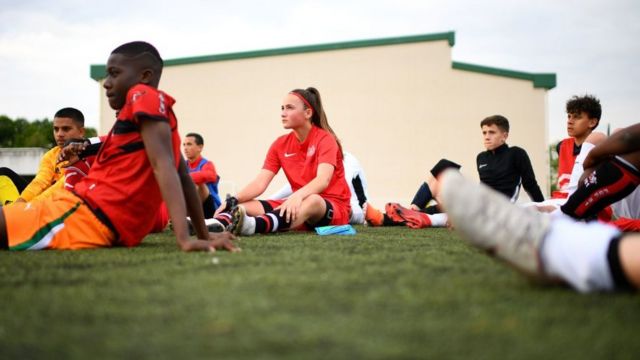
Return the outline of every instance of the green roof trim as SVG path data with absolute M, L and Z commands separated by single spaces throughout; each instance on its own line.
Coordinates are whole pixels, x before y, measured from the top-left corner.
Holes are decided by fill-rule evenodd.
M 529 73 L 483 66 L 459 62 L 452 62 L 452 68 L 454 69 L 493 75 L 513 78 L 532 81 L 535 88 L 544 88 L 548 90 L 553 89 L 556 85 L 556 74 L 550 73 Z
M 348 49 L 378 46 L 382 46 L 433 41 L 447 40 L 450 46 L 454 46 L 455 42 L 455 32 L 449 32 L 418 35 L 377 39 L 362 40 L 354 41 L 301 46 L 242 52 L 181 58 L 165 60 L 164 65 L 169 66 L 193 64 L 211 62 L 255 58 L 260 57 L 284 55 Z M 106 68 L 104 64 L 101 65 L 91 65 L 90 70 L 90 77 L 97 81 L 103 79 L 106 75 Z
M 455 31 L 418 35 L 377 39 L 373 39 L 312 45 L 261 50 L 202 56 L 171 59 L 163 61 L 165 66 L 185 65 L 221 61 L 256 58 L 261 57 L 328 51 L 403 44 L 447 40 L 450 46 L 455 46 Z M 532 81 L 535 88 L 553 89 L 556 85 L 556 75 L 551 73 L 536 74 L 496 68 L 452 61 L 452 69 L 475 72 Z M 97 81 L 103 79 L 106 75 L 106 67 L 103 63 L 99 65 L 90 65 L 90 77 Z

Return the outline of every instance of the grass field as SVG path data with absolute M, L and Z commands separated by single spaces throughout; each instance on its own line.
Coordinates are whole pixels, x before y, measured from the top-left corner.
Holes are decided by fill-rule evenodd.
M 640 356 L 640 299 L 637 295 L 621 294 L 580 295 L 563 287 L 543 287 L 531 284 L 515 273 L 468 246 L 454 234 L 442 229 L 413 230 L 402 228 L 358 228 L 358 236 L 318 236 L 309 232 L 242 238 L 243 253 L 179 253 L 171 233 L 149 236 L 140 248 L 16 253 L 0 252 L 1 291 L 0 322 L 0 358 L 79 358 L 204 358 L 340 359 L 349 358 L 432 358 L 507 359 L 511 358 L 636 359 Z

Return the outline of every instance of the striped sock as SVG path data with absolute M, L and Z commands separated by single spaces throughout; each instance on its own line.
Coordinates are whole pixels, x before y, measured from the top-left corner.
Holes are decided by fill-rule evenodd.
M 279 215 L 279 210 L 275 210 L 255 217 L 255 233 L 267 233 L 281 231 L 285 231 L 289 229 L 291 223 L 286 221 L 285 217 Z
M 232 222 L 232 218 L 230 213 L 226 212 L 223 212 L 218 215 L 214 218 L 217 220 L 222 224 L 224 228 L 228 227 L 228 225 Z

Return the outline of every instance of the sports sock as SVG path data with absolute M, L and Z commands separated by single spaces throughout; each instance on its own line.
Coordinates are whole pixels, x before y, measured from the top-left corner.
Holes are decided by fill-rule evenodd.
M 351 205 L 352 211 L 350 219 L 350 224 L 364 224 L 365 222 L 365 217 L 364 212 L 362 208 L 359 204 L 352 202 Z
M 257 219 L 258 218 L 245 215 L 240 234 L 245 235 L 252 235 L 256 233 L 256 229 Z
M 415 205 L 420 208 L 425 208 L 430 200 L 434 197 L 433 196 L 426 182 L 423 182 L 418 190 L 415 195 L 411 203 L 411 204 Z
M 427 215 L 429 218 L 431 222 L 431 226 L 434 227 L 445 227 L 447 223 L 448 219 L 448 217 L 446 213 L 440 213 L 436 214 L 433 214 Z
M 255 219 L 255 233 L 267 233 L 271 232 L 284 231 L 288 230 L 291 224 L 290 222 L 287 222 L 285 216 L 279 216 L 280 210 L 276 210 L 254 217 L 247 217 L 250 219 Z M 245 227 L 243 223 L 243 231 Z M 246 225 L 246 219 L 245 220 Z
M 232 222 L 232 217 L 230 213 L 226 212 L 223 212 L 214 217 L 214 219 L 218 220 L 225 228 Z
M 614 283 L 607 257 L 608 249 L 611 241 L 621 233 L 615 227 L 597 222 L 585 223 L 577 222 L 564 215 L 553 216 L 549 231 L 545 237 L 540 250 L 540 256 L 546 274 L 551 277 L 557 277 L 565 281 L 580 292 L 603 291 L 610 291 L 614 289 Z

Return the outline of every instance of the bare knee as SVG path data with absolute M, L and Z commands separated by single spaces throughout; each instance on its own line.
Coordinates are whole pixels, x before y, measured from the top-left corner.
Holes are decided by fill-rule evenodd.
M 301 208 L 301 214 L 305 221 L 308 220 L 312 223 L 320 220 L 324 215 L 326 211 L 326 205 L 325 201 L 321 196 L 316 194 L 312 194 L 307 197 L 302 203 Z
M 622 269 L 628 280 L 636 289 L 640 289 L 640 234 L 629 234 L 622 238 L 619 245 L 618 254 Z

